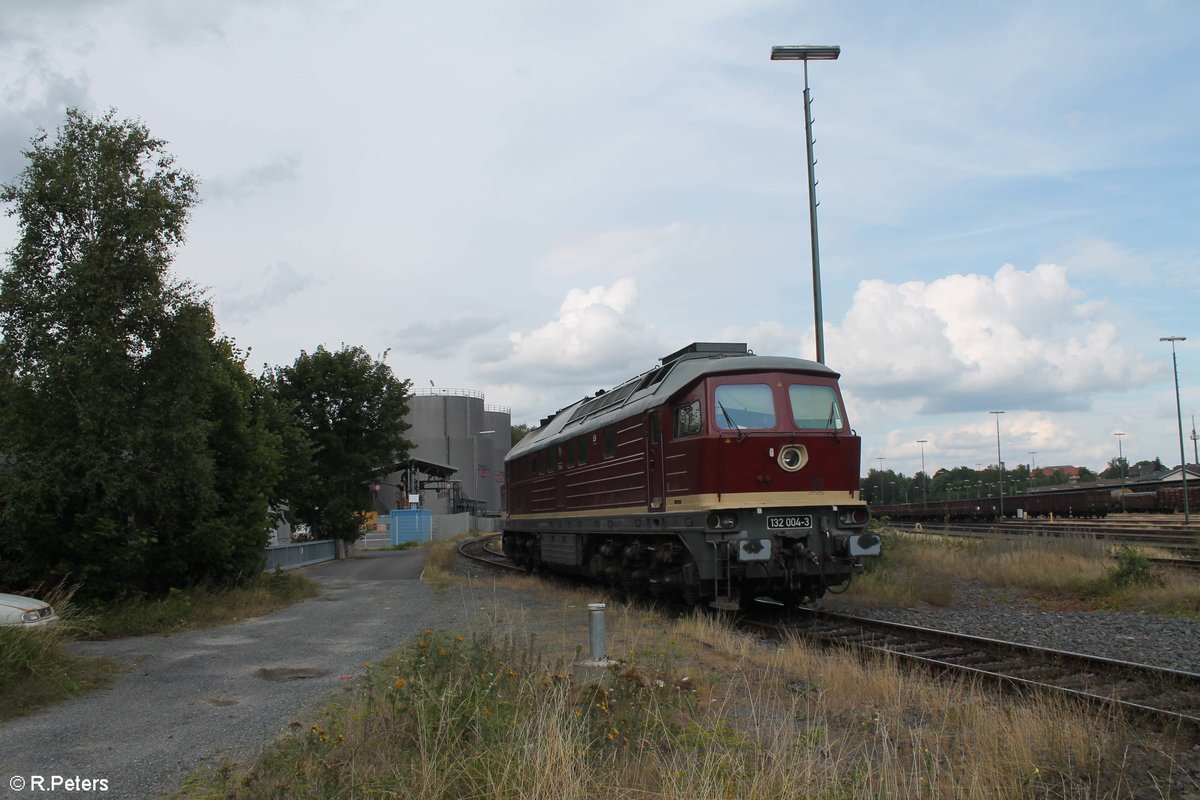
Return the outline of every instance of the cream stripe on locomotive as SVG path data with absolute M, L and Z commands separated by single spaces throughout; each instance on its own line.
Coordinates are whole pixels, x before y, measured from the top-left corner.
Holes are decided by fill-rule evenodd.
M 671 499 L 671 504 L 663 511 L 703 511 L 753 507 L 792 507 L 865 506 L 859 492 L 837 491 L 810 491 L 806 492 L 780 492 L 713 494 L 700 494 Z M 629 514 L 658 514 L 663 512 L 648 512 L 644 504 L 584 511 L 555 511 L 547 513 L 510 515 L 506 519 L 517 521 L 544 519 L 547 515 L 557 518 L 590 518 Z

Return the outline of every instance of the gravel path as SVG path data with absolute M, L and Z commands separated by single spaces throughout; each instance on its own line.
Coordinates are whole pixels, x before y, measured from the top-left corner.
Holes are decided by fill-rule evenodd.
M 219 628 L 164 636 L 150 636 L 74 645 L 76 653 L 113 657 L 124 669 L 113 686 L 27 717 L 0 723 L 0 798 L 56 797 L 149 798 L 178 788 L 182 779 L 196 767 L 226 758 L 244 761 L 285 730 L 289 722 L 320 706 L 323 699 L 363 672 L 363 664 L 391 653 L 422 628 L 438 626 L 447 614 L 447 597 L 418 581 L 424 551 L 385 551 L 309 568 L 306 573 L 323 584 L 323 595 L 272 614 Z M 38 775 L 48 782 L 55 776 L 107 780 L 107 792 L 30 791 L 27 781 Z M 24 779 L 24 792 L 15 790 Z
M 1067 611 L 1046 611 L 1016 597 L 1015 593 L 993 590 L 964 582 L 957 587 L 953 605 L 943 608 L 928 606 L 916 609 L 887 609 L 863 608 L 837 603 L 835 598 L 827 597 L 825 606 L 830 609 L 877 619 L 969 634 L 1200 673 L 1200 620 L 1133 612 Z

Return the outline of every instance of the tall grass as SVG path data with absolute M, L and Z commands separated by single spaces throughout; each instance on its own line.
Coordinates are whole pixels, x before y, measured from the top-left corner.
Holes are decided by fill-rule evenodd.
M 455 538 L 431 541 L 427 546 L 427 555 L 421 578 L 440 587 L 445 587 L 459 577 L 459 556 L 457 550 L 458 546 L 464 541 L 471 538 L 469 533 Z
M 865 665 L 850 655 L 811 650 L 797 641 L 771 648 L 699 616 L 657 625 L 619 610 L 610 620 L 620 642 L 638 636 L 643 644 L 597 680 L 579 681 L 533 637 L 513 632 L 517 626 L 498 625 L 471 637 L 427 631 L 393 660 L 370 666 L 359 688 L 311 722 L 293 723 L 293 731 L 245 770 L 230 766 L 191 779 L 180 796 L 194 798 L 333 798 L 337 797 L 496 798 L 848 798 L 1121 797 L 1123 781 L 1135 779 L 1122 760 L 1131 741 L 1123 722 L 1057 700 L 1000 698 L 966 683 L 944 684 L 902 672 L 886 660 Z
M 171 589 L 166 596 L 158 598 L 128 598 L 93 608 L 88 633 L 92 638 L 111 638 L 152 633 L 165 633 L 199 627 L 209 627 L 269 613 L 320 593 L 320 587 L 316 582 L 300 573 L 277 571 L 259 576 L 233 588 L 215 588 L 203 585 L 180 589 Z
M 1085 607 L 1108 609 L 1126 608 L 1177 614 L 1200 613 L 1200 586 L 1186 576 L 1152 570 L 1143 550 L 1125 545 L 1117 549 L 1091 538 L 1067 537 L 1012 539 L 972 539 L 893 532 L 884 532 L 884 556 L 839 599 L 866 605 L 913 607 L 922 604 L 945 606 L 953 602 L 955 583 L 966 580 L 1003 590 L 1015 590 L 1030 599 L 1052 602 L 1066 601 Z
M 57 623 L 36 627 L 0 626 L 0 720 L 15 717 L 106 684 L 112 679 L 113 665 L 107 660 L 81 658 L 68 655 L 64 647 L 66 641 L 87 629 L 87 620 L 81 616 L 71 600 L 72 590 L 60 586 L 47 594 L 46 599 L 54 608 L 60 619 Z

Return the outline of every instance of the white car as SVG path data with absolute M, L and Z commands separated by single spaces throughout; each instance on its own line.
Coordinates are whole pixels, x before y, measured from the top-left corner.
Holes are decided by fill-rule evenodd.
M 59 620 L 53 609 L 48 603 L 35 599 L 17 595 L 0 593 L 0 626 L 14 626 L 31 627 L 51 624 Z

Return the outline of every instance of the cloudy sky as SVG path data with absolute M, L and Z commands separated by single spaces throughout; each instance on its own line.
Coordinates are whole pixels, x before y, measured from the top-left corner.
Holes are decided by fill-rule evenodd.
M 523 423 L 646 369 L 660 356 L 693 341 L 746 341 L 758 354 L 814 356 L 800 64 L 769 61 L 772 44 L 839 44 L 841 60 L 812 65 L 827 363 L 841 373 L 851 419 L 864 440 L 864 466 L 916 472 L 923 438 L 927 468 L 996 463 L 994 411 L 999 409 L 1005 462 L 1102 466 L 1118 451 L 1114 432 L 1123 430 L 1126 456 L 1179 462 L 1169 335 L 1188 336 L 1178 347 L 1185 433 L 1200 410 L 1200 6 L 1195 0 L 927 2 L 673 0 L 597 3 L 509 2 L 0 0 L 0 182 L 17 177 L 30 136 L 59 126 L 66 106 L 139 118 L 203 184 L 176 273 L 207 290 L 223 331 L 252 351 L 251 363 L 282 364 L 317 346 L 362 345 L 419 386 L 477 388 Z M 17 229 L 3 218 L 0 245 L 11 247 Z

